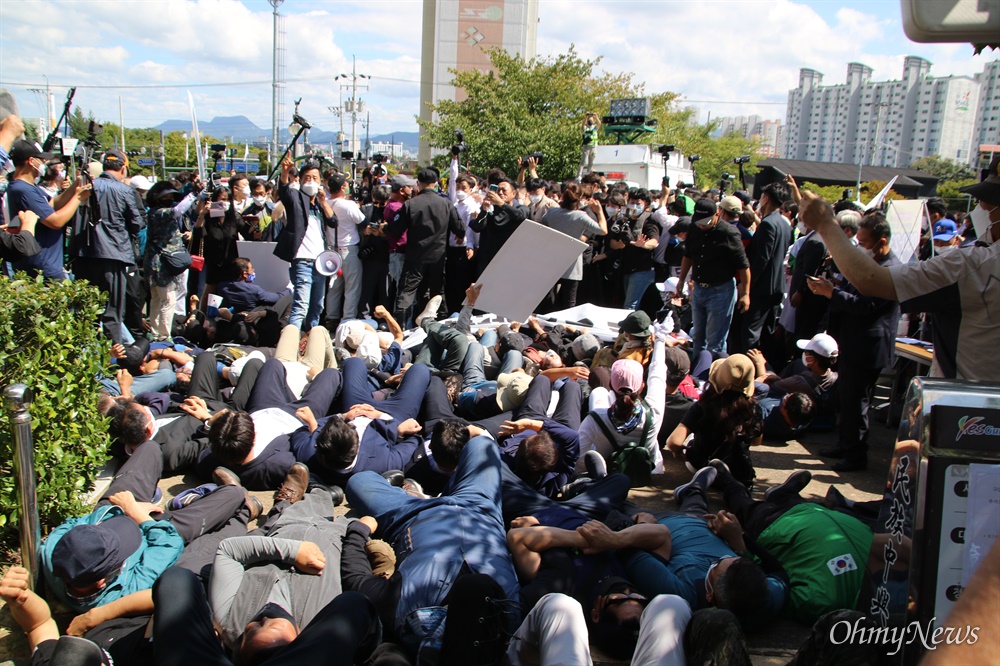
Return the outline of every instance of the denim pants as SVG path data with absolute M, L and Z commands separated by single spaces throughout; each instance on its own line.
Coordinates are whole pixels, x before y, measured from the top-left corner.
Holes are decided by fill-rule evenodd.
M 693 349 L 695 356 L 705 349 L 718 353 L 726 353 L 726 342 L 737 297 L 735 278 L 709 288 L 695 285 L 692 304 L 693 314 Z
M 650 270 L 634 272 L 624 276 L 625 290 L 625 301 L 624 308 L 630 310 L 636 310 L 646 290 L 655 280 L 655 272 L 652 268 Z
M 465 563 L 472 572 L 490 575 L 503 588 L 507 599 L 517 600 L 519 587 L 511 556 L 507 546 L 501 511 L 501 463 L 498 446 L 490 437 L 480 436 L 470 440 L 462 450 L 457 468 L 440 497 L 428 499 L 414 498 L 373 471 L 359 472 L 348 481 L 346 492 L 350 505 L 362 514 L 377 518 L 383 539 L 392 544 L 397 555 L 397 570 L 402 579 L 399 605 L 396 612 L 397 629 L 412 610 L 440 606 Z
M 318 272 L 315 268 L 315 261 L 307 259 L 295 259 L 290 263 L 289 274 L 294 290 L 294 297 L 288 324 L 304 330 L 308 330 L 318 325 L 322 314 L 326 292 L 327 278 Z

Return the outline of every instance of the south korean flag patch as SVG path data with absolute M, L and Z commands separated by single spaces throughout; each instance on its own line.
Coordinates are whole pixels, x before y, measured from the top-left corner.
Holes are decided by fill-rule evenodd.
M 857 570 L 858 568 L 852 555 L 849 553 L 830 559 L 827 563 L 827 565 L 833 575 L 838 576 L 848 572 Z

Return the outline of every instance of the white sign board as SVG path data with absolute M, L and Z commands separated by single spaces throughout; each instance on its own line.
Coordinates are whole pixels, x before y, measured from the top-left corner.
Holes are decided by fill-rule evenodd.
M 889 204 L 886 217 L 892 231 L 890 247 L 904 265 L 908 263 L 918 254 L 922 225 L 925 219 L 929 225 L 929 218 L 924 200 L 891 200 Z
M 524 221 L 515 231 L 485 269 L 477 282 L 483 287 L 476 304 L 476 309 L 496 314 L 514 321 L 524 322 L 571 265 L 585 250 L 586 244 L 560 232 L 531 221 Z
M 625 309 L 607 308 L 585 303 L 569 309 L 548 313 L 538 317 L 541 321 L 565 323 L 578 327 L 585 327 L 598 338 L 606 342 L 615 341 L 619 332 L 618 324 L 628 316 L 633 311 Z
M 244 241 L 238 241 L 237 244 L 239 256 L 250 260 L 253 266 L 255 274 L 255 283 L 267 291 L 281 292 L 289 285 L 289 263 L 273 255 L 276 243 L 272 242 Z

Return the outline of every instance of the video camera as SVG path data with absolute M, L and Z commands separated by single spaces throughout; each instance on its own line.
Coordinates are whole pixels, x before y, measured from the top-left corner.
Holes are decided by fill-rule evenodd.
M 675 151 L 675 145 L 671 144 L 667 144 L 665 145 L 660 145 L 657 149 L 658 152 L 662 157 L 665 160 L 669 159 L 670 154 Z
M 386 155 L 380 154 L 373 154 L 371 158 L 373 165 L 370 169 L 373 176 L 378 177 L 387 175 L 387 171 L 384 164 L 388 159 Z
M 750 160 L 750 155 L 742 155 L 744 156 L 739 156 L 734 159 L 734 164 L 740 165 L 747 164 Z
M 452 155 L 456 157 L 462 153 L 468 151 L 468 145 L 465 143 L 463 130 L 459 129 L 454 130 L 455 142 L 451 148 Z
M 540 151 L 536 151 L 521 158 L 523 166 L 527 167 L 528 158 L 534 159 L 536 166 L 541 166 L 543 162 L 544 154 Z

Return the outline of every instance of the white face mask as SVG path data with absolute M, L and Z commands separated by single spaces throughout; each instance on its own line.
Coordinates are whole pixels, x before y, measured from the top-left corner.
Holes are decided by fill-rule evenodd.
M 463 201 L 467 198 L 469 193 L 467 191 L 461 190 L 457 190 L 455 194 L 456 196 L 456 200 L 459 201 Z
M 870 258 L 875 259 L 876 254 L 874 249 L 861 248 L 865 255 L 869 257 Z
M 260 206 L 264 205 L 266 201 L 266 197 L 264 196 L 254 196 L 253 201 L 256 205 Z
M 319 191 L 320 187 L 318 183 L 314 182 L 303 183 L 300 187 L 300 191 L 310 198 L 316 195 Z
M 959 248 L 958 246 L 950 245 L 945 246 L 935 246 L 934 251 L 936 255 L 941 255 L 947 254 Z
M 637 217 L 641 214 L 643 210 L 643 206 L 639 204 L 633 204 L 628 206 L 629 213 L 633 218 Z
M 542 196 L 540 195 L 529 195 L 529 201 L 533 204 L 537 204 L 542 200 Z
M 300 184 L 297 182 L 293 182 L 288 186 L 292 189 L 296 190 L 300 190 Z
M 251 196 L 251 190 L 249 186 L 245 186 L 241 188 L 241 190 L 244 196 L 247 197 Z
M 974 209 L 970 213 L 971 220 L 977 236 L 978 241 L 987 245 L 994 243 L 991 231 L 993 226 L 1000 223 L 1000 220 L 996 221 L 992 221 L 989 216 L 998 208 L 996 207 L 990 210 L 984 209 L 981 204 Z
M 610 206 L 606 208 L 607 210 L 608 217 L 613 218 L 619 214 L 620 210 L 618 207 Z

